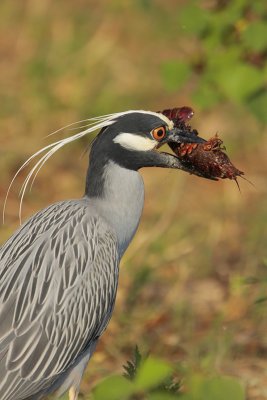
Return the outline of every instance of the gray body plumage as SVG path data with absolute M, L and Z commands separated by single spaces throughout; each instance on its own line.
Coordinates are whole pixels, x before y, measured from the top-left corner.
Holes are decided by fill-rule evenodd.
M 138 172 L 126 170 L 111 163 L 105 174 L 105 196 L 101 201 L 87 198 L 57 203 L 36 214 L 12 236 L 0 250 L 0 312 L 1 316 L 0 335 L 0 376 L 5 378 L 0 381 L 0 400 L 40 399 L 49 392 L 59 389 L 59 394 L 72 386 L 79 385 L 83 371 L 93 351 L 98 338 L 106 327 L 113 309 L 118 281 L 118 267 L 119 261 L 136 230 L 143 209 L 144 192 L 142 179 Z
M 139 168 L 153 166 L 188 170 L 175 156 L 155 151 L 161 145 L 170 141 L 179 143 L 203 140 L 178 128 L 162 114 L 142 111 L 130 111 L 101 118 L 95 127 L 46 147 L 48 151 L 30 172 L 29 178 L 44 161 L 60 147 L 96 129 L 102 128 L 92 146 L 86 180 L 85 196 L 81 199 L 59 202 L 41 211 L 28 220 L 0 249 L 0 400 L 38 400 L 53 392 L 60 395 L 71 388 L 70 400 L 77 399 L 81 379 L 85 368 L 95 348 L 98 339 L 105 329 L 112 314 L 117 290 L 119 271 L 119 262 L 135 233 L 139 223 L 144 203 L 144 187 Z

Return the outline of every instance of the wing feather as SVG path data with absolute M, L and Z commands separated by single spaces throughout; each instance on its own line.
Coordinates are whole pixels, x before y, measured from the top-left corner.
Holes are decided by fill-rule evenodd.
M 91 215 L 85 200 L 56 203 L 33 217 L 12 236 L 0 249 L 0 371 L 1 375 L 0 390 L 0 399 L 5 400 L 15 398 L 19 400 L 30 396 L 52 384 L 104 330 L 110 318 L 115 299 L 118 277 L 118 254 L 116 237 L 105 221 L 96 215 Z

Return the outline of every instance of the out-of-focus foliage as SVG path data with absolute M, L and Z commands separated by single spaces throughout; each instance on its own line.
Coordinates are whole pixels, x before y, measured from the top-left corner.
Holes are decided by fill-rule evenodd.
M 188 386 L 188 392 L 179 396 L 180 400 L 223 400 L 227 399 L 232 400 L 245 400 L 245 392 L 243 387 L 237 380 L 227 376 L 223 376 L 210 378 L 204 377 L 200 375 L 193 375 L 186 383 Z
M 134 352 L 133 358 L 132 360 L 128 360 L 126 364 L 122 367 L 124 367 L 124 372 L 123 376 L 127 378 L 127 379 L 134 380 L 136 376 L 138 370 L 143 360 L 143 356 L 141 355 L 137 345 L 136 346 Z
M 136 376 L 130 380 L 123 376 L 111 376 L 100 383 L 93 389 L 93 398 L 96 400 L 100 400 L 104 399 L 109 400 L 117 400 L 130 398 L 134 395 L 145 393 L 149 394 L 151 392 L 156 395 L 162 393 L 167 394 L 171 397 L 170 391 L 158 388 L 170 374 L 172 369 L 167 363 L 149 357 L 139 366 L 136 372 Z
M 133 377 L 132 373 L 127 376 L 114 375 L 107 378 L 98 383 L 93 390 L 92 400 L 173 400 L 177 399 L 184 400 L 245 400 L 245 392 L 243 387 L 237 380 L 227 376 L 213 377 L 206 377 L 200 374 L 192 375 L 184 379 L 181 385 L 176 383 L 173 379 L 174 371 L 167 363 L 160 360 L 149 357 L 142 359 L 136 348 L 134 361 L 128 361 L 127 365 L 134 367 L 135 373 Z
M 1 0 L 0 5 L 0 145 L 0 201 L 2 206 L 10 180 L 23 162 L 39 148 L 81 129 L 85 121 L 47 138 L 48 134 L 68 124 L 94 116 L 130 109 L 158 110 L 184 105 L 192 106 L 197 113 L 191 123 L 205 139 L 218 132 L 233 162 L 253 184 L 240 180 L 241 194 L 233 181 L 210 182 L 178 171 L 155 169 L 142 169 L 146 190 L 146 201 L 141 225 L 121 264 L 119 288 L 113 317 L 89 365 L 81 385 L 82 398 L 86 398 L 99 381 L 114 372 L 124 384 L 122 366 L 130 356 L 135 342 L 155 360 L 165 359 L 179 380 L 178 394 L 197 398 L 214 379 L 216 387 L 224 386 L 240 394 L 239 381 L 245 385 L 249 400 L 262 400 L 267 397 L 267 313 L 266 309 L 267 277 L 266 251 L 267 233 L 267 179 L 267 148 L 265 119 L 266 49 L 266 0 L 249 2 L 206 0 L 195 2 L 191 0 L 99 0 L 27 0 L 19 1 Z M 31 191 L 27 192 L 23 206 L 23 219 L 51 203 L 63 199 L 79 197 L 83 194 L 87 157 L 85 153 L 91 138 L 87 137 L 57 153 L 40 171 Z M 18 193 L 28 169 L 16 178 L 7 203 L 6 224 L 0 226 L 1 243 L 18 228 Z
M 180 27 L 181 43 L 185 43 L 179 60 L 165 61 L 162 66 L 162 76 L 168 89 L 173 90 L 184 87 L 188 81 L 193 82 L 191 91 L 193 100 L 203 109 L 209 109 L 220 103 L 229 101 L 235 104 L 242 104 L 260 120 L 265 123 L 267 122 L 266 106 L 267 102 L 267 8 L 265 1 L 250 1 L 246 0 L 226 1 L 216 0 L 205 6 L 205 2 L 193 1 L 186 2 L 176 19 Z M 191 39 L 191 46 L 187 46 L 187 38 Z
M 136 346 L 133 360 L 128 360 L 124 368 L 126 372 L 123 376 L 118 374 L 109 376 L 103 379 L 94 386 L 92 393 L 87 400 L 193 400 L 245 400 L 245 392 L 244 387 L 237 379 L 227 376 L 208 376 L 183 372 L 183 377 L 179 382 L 176 377 L 181 375 L 181 368 L 169 364 L 159 359 L 148 356 L 142 356 Z M 67 400 L 67 396 L 64 396 L 64 400 Z

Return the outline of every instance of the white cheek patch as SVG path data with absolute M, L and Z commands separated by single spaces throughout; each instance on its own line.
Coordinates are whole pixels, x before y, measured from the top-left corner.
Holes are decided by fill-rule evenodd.
M 140 151 L 148 151 L 153 149 L 157 146 L 158 142 L 157 142 L 151 138 L 135 135 L 137 134 L 127 133 L 121 133 L 113 139 L 114 143 L 118 143 L 119 144 L 123 147 L 129 150 Z

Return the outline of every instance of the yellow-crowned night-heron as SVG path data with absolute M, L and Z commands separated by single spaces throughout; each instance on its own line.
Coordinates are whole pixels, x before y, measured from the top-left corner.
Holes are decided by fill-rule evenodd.
M 118 268 L 120 260 L 136 231 L 142 212 L 144 200 L 144 188 L 142 178 L 138 171 L 142 167 L 161 167 L 187 170 L 174 155 L 155 151 L 160 145 L 170 142 L 200 142 L 200 138 L 173 126 L 173 122 L 160 113 L 140 111 L 129 111 L 95 119 L 93 125 L 81 133 L 47 146 L 48 153 L 42 158 L 43 162 L 59 148 L 68 143 L 97 129 L 102 129 L 92 144 L 86 180 L 85 195 L 81 199 L 58 202 L 42 210 L 28 220 L 0 249 L 0 400 L 32 400 L 42 399 L 54 392 L 59 396 L 69 390 L 71 400 L 77 399 L 82 376 L 98 340 L 110 320 L 115 301 L 119 272 Z

